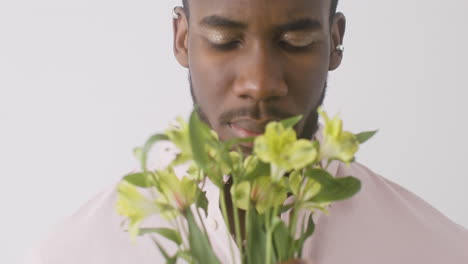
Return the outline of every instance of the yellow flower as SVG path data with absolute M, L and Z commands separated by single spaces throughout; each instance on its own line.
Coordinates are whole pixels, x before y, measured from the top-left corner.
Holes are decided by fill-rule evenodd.
M 263 214 L 267 209 L 282 205 L 287 197 L 287 190 L 284 181 L 273 182 L 269 176 L 262 176 L 254 179 L 252 182 L 244 181 L 234 185 L 231 188 L 231 195 L 235 206 L 243 210 L 247 210 L 251 202 L 256 209 L 258 213 Z
M 286 188 L 283 181 L 273 182 L 269 176 L 263 176 L 255 179 L 252 185 L 250 197 L 255 206 L 257 210 L 260 214 L 264 213 L 268 208 L 272 208 L 283 204 L 287 197 L 287 193 Z
M 331 160 L 339 160 L 346 163 L 351 163 L 354 159 L 355 153 L 359 150 L 359 142 L 355 136 L 355 135 L 342 129 L 343 122 L 338 116 L 334 116 L 331 120 L 328 115 L 320 108 L 318 111 L 323 118 L 325 123 L 323 133 L 323 140 L 322 144 L 320 148 L 320 159 Z
M 320 183 L 310 178 L 304 177 L 302 176 L 302 172 L 297 170 L 292 172 L 289 176 L 288 181 L 290 190 L 297 199 L 301 201 L 306 201 L 311 199 L 319 193 L 322 187 Z
M 284 173 L 293 169 L 302 169 L 316 160 L 317 156 L 317 149 L 315 144 L 308 140 L 301 139 L 297 140 L 296 134 L 292 127 L 286 128 L 280 123 L 276 122 L 272 122 L 267 125 L 264 135 L 260 136 L 255 139 L 255 154 L 264 162 L 272 164 L 272 170 L 271 174 L 274 181 L 278 181 L 282 177 Z
M 190 147 L 189 128 L 187 123 L 182 117 L 177 117 L 175 123 L 168 129 L 167 129 L 165 133 L 171 142 L 175 144 L 180 151 L 176 158 L 173 162 L 173 165 L 181 164 L 186 162 L 192 159 L 192 153 Z
M 236 184 L 231 187 L 231 194 L 232 200 L 237 207 L 244 210 L 247 210 L 249 206 L 250 200 L 250 182 L 246 181 L 243 181 L 242 183 Z
M 139 233 L 139 226 L 142 221 L 150 215 L 155 214 L 159 212 L 158 208 L 155 202 L 151 201 L 138 191 L 138 189 L 133 185 L 125 181 L 121 181 L 117 188 L 118 193 L 117 200 L 117 210 L 120 215 L 125 216 L 129 219 L 129 232 L 133 240 Z
M 182 213 L 193 204 L 195 203 L 199 189 L 195 181 L 187 177 L 183 177 L 182 179 L 179 179 L 171 168 L 169 168 L 164 170 L 156 172 L 157 176 L 157 187 L 160 193 L 163 197 L 158 200 L 158 205 L 161 205 L 165 203 L 165 208 L 171 208 Z

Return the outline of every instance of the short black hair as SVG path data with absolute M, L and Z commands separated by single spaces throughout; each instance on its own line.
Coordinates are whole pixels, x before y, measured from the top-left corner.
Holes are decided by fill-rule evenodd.
M 338 3 L 339 0 L 332 0 L 332 2 L 330 12 L 330 18 L 334 18 L 332 17 L 336 14 Z M 187 17 L 189 14 L 189 7 L 188 0 L 182 0 L 184 9 L 186 11 Z

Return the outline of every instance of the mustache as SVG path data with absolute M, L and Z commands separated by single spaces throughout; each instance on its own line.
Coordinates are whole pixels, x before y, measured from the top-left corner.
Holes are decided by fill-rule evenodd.
M 220 124 L 226 124 L 230 123 L 233 119 L 240 118 L 249 118 L 254 119 L 269 120 L 269 121 L 273 120 L 277 121 L 289 118 L 294 116 L 294 114 L 280 109 L 276 107 L 268 106 L 262 112 L 256 107 L 244 107 L 230 110 L 225 112 L 220 115 L 219 120 Z

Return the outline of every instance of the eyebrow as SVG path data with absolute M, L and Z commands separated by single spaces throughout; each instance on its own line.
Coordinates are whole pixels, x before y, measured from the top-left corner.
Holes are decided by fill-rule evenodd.
M 301 18 L 276 27 L 276 31 L 282 32 L 299 31 L 303 31 L 307 30 L 308 31 L 317 30 L 322 27 L 322 23 L 318 20 L 307 18 Z M 208 27 L 219 28 L 240 29 L 244 29 L 249 28 L 247 24 L 243 22 L 237 21 L 224 17 L 217 15 L 214 15 L 203 18 L 200 23 L 203 26 Z
M 322 24 L 320 21 L 308 18 L 304 18 L 289 22 L 283 25 L 278 26 L 278 31 L 282 32 L 299 31 L 308 31 L 317 30 L 321 28 L 322 28 Z
M 203 26 L 218 28 L 241 29 L 246 29 L 248 25 L 242 22 L 236 21 L 217 15 L 213 15 L 203 18 L 200 23 Z

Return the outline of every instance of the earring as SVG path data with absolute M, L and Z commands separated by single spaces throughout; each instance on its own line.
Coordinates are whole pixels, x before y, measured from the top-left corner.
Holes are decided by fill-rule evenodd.
M 335 50 L 339 52 L 344 52 L 344 45 L 340 44 L 338 45 L 337 45 Z
M 173 19 L 178 20 L 180 18 L 180 14 L 176 11 L 177 7 L 174 7 L 173 12 Z

